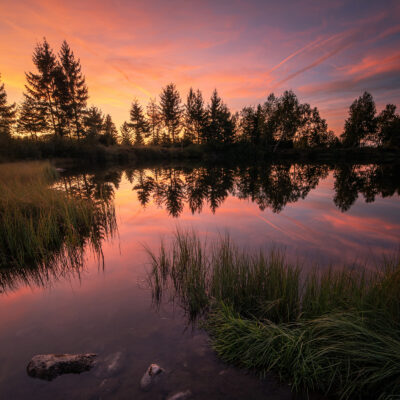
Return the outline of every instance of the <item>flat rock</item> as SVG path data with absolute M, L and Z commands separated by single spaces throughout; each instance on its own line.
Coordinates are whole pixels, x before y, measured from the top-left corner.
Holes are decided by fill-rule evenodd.
M 190 390 L 186 390 L 188 391 L 180 392 L 176 393 L 168 397 L 167 400 L 185 400 L 189 399 L 192 395 L 191 391 Z
M 79 373 L 90 370 L 93 367 L 95 359 L 97 355 L 92 353 L 86 353 L 82 354 L 54 354 L 36 355 L 32 358 L 27 367 L 27 373 L 32 377 L 38 378 L 46 380 L 51 380 L 62 374 L 71 373 Z
M 140 383 L 140 387 L 143 389 L 147 389 L 153 382 L 156 376 L 164 372 L 164 369 L 159 366 L 160 365 L 155 364 L 151 364 L 148 368 L 145 373 L 141 379 Z

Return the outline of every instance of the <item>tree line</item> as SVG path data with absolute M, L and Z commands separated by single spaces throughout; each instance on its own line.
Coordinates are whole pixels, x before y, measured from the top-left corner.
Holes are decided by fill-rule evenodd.
M 373 146 L 400 147 L 400 118 L 395 105 L 389 104 L 378 115 L 373 97 L 367 91 L 351 104 L 343 133 L 339 138 L 330 130 L 316 107 L 301 103 L 293 91 L 285 91 L 280 97 L 270 94 L 264 103 L 243 108 L 240 112 L 232 113 L 215 89 L 207 104 L 200 90 L 190 89 L 184 103 L 175 84 L 171 83 L 162 88 L 158 101 L 153 97 L 144 109 L 136 98 L 132 102 L 128 121 L 124 122 L 118 131 L 110 115 L 105 115 L 97 106 L 88 107 L 88 89 L 82 70 L 80 60 L 76 58 L 68 43 L 64 41 L 58 53 L 54 52 L 45 38 L 36 45 L 32 58 L 36 71 L 26 73 L 26 82 L 22 104 L 8 104 L 4 83 L 0 85 L 0 137 L 10 137 L 16 135 L 28 135 L 33 139 L 46 137 L 69 138 L 78 142 L 99 143 L 107 146 L 119 143 L 125 146 L 206 144 L 220 146 L 236 143 L 248 143 L 269 148 L 274 151 L 280 147 L 323 148 Z

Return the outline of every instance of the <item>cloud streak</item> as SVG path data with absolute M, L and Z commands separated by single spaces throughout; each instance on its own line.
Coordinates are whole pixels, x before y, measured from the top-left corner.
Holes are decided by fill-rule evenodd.
M 172 81 L 176 83 L 184 98 L 191 85 L 203 89 L 206 98 L 216 86 L 233 110 L 264 100 L 271 90 L 279 92 L 288 89 L 297 90 L 304 100 L 325 110 L 328 116 L 334 116 L 345 107 L 331 101 L 333 96 L 348 100 L 347 92 L 372 87 L 380 97 L 385 93 L 390 94 L 388 101 L 399 103 L 399 94 L 386 89 L 396 87 L 399 59 L 400 31 L 398 21 L 400 9 L 394 0 L 385 0 L 353 7 L 353 1 L 336 1 L 329 4 L 317 4 L 302 0 L 291 3 L 289 14 L 287 4 L 265 2 L 255 0 L 230 2 L 229 7 L 223 2 L 189 2 L 180 0 L 144 2 L 121 0 L 116 3 L 103 0 L 77 1 L 23 0 L 14 4 L 2 2 L 0 18 L 0 53 L 9 57 L 2 57 L 1 74 L 10 88 L 10 100 L 17 101 L 21 99 L 24 83 L 24 72 L 32 70 L 31 53 L 36 42 L 45 36 L 56 49 L 65 38 L 81 59 L 91 95 L 90 101 L 113 115 L 118 125 L 128 118 L 131 99 L 135 96 L 144 103 L 158 94 L 161 87 Z

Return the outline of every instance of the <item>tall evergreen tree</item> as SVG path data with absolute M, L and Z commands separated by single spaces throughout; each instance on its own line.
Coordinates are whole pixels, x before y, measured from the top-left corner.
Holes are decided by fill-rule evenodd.
M 156 103 L 155 99 L 151 99 L 146 109 L 147 119 L 149 127 L 149 131 L 151 136 L 151 143 L 157 145 L 161 142 L 160 132 L 162 120 L 159 108 Z
M 228 144 L 234 142 L 235 129 L 235 125 L 231 114 L 227 106 L 223 103 L 216 90 L 214 90 L 207 111 L 207 125 L 203 135 L 206 143 L 215 144 L 219 143 Z
M 376 132 L 376 120 L 375 116 L 376 112 L 376 108 L 375 103 L 370 93 L 364 91 L 364 94 L 354 101 L 350 107 L 349 116 L 345 123 L 344 133 L 341 135 L 344 146 L 359 147 L 362 141 L 372 138 Z
M 146 137 L 149 131 L 149 127 L 147 122 L 144 116 L 142 108 L 137 99 L 134 99 L 131 106 L 130 115 L 130 121 L 129 126 L 132 128 L 134 136 L 134 144 L 139 145 L 144 144 L 144 137 Z
M 132 144 L 132 135 L 131 128 L 127 122 L 124 122 L 120 128 L 121 140 L 121 144 L 127 146 L 131 146 Z
M 60 64 L 61 64 L 66 81 L 66 87 L 65 100 L 62 104 L 64 111 L 69 119 L 73 122 L 73 133 L 78 139 L 82 136 L 83 128 L 82 126 L 83 122 L 84 113 L 87 106 L 88 94 L 88 90 L 85 82 L 85 78 L 82 74 L 80 60 L 75 58 L 74 54 L 66 41 L 64 41 L 59 54 Z
M 173 143 L 175 143 L 181 127 L 181 119 L 182 113 L 181 100 L 180 95 L 176 88 L 175 84 L 172 83 L 163 88 L 160 97 L 160 107 L 162 119 L 170 137 Z
M 241 128 L 243 138 L 248 141 L 256 145 L 260 143 L 261 139 L 265 134 L 266 127 L 265 124 L 265 114 L 263 109 L 261 105 L 258 105 L 257 108 L 251 107 L 245 107 L 241 112 L 240 128 Z
M 103 126 L 104 117 L 100 109 L 96 107 L 92 106 L 88 110 L 85 115 L 83 120 L 84 130 L 84 134 L 88 141 L 93 141 L 97 139 L 101 133 Z
M 37 73 L 30 72 L 26 74 L 27 83 L 25 87 L 27 91 L 26 96 L 30 98 L 36 104 L 38 108 L 44 108 L 46 115 L 46 123 L 50 125 L 54 134 L 62 136 L 64 131 L 61 106 L 60 101 L 60 95 L 65 90 L 57 88 L 65 83 L 62 78 L 62 71 L 52 50 L 46 39 L 41 43 L 37 44 L 33 56 L 33 62 L 37 69 Z
M 41 133 L 45 133 L 47 129 L 46 116 L 46 109 L 39 106 L 35 100 L 30 97 L 25 96 L 24 100 L 22 104 L 19 109 L 19 114 L 18 118 L 17 129 L 18 133 L 23 134 L 29 134 L 33 138 L 37 138 L 37 134 Z
M 107 114 L 104 120 L 103 126 L 102 129 L 102 133 L 100 136 L 100 142 L 105 145 L 107 146 L 114 145 L 117 143 L 117 137 L 118 133 L 114 123 L 112 120 L 111 115 Z
M 11 104 L 8 104 L 6 91 L 5 90 L 5 86 L 3 82 L 0 85 L 0 136 L 4 138 L 11 136 L 12 125 L 13 126 L 15 122 L 16 112 L 16 107 L 15 103 Z M 1 74 L 0 77 L 1 80 Z
M 185 107 L 185 113 L 184 117 L 185 125 L 185 136 L 188 141 L 200 143 L 206 124 L 206 113 L 204 105 L 204 101 L 200 89 L 195 92 L 190 88 Z

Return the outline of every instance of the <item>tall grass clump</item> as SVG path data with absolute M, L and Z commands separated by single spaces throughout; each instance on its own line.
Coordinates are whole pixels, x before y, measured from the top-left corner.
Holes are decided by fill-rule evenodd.
M 52 266 L 54 272 L 57 263 L 65 268 L 82 265 L 83 248 L 89 244 L 95 252 L 101 251 L 100 242 L 105 235 L 114 229 L 115 219 L 112 210 L 106 215 L 100 207 L 89 200 L 85 200 L 74 197 L 63 191 L 55 189 L 52 185 L 57 176 L 55 169 L 47 162 L 29 162 L 25 163 L 0 164 L 0 277 L 2 286 L 9 284 L 17 277 L 25 281 L 31 278 L 37 283 L 46 276 L 47 267 Z
M 216 351 L 224 361 L 264 374 L 268 371 L 274 371 L 283 379 L 288 380 L 295 391 L 319 391 L 340 399 L 391 399 L 400 398 L 400 263 L 399 257 L 383 259 L 381 266 L 372 271 L 363 270 L 323 268 L 305 269 L 288 261 L 283 253 L 275 250 L 253 253 L 240 250 L 228 237 L 222 237 L 212 245 L 201 242 L 195 233 L 177 231 L 170 247 L 162 243 L 159 254 L 150 253 L 152 266 L 149 276 L 155 300 L 160 302 L 165 291 L 175 300 L 179 301 L 192 319 L 202 315 Z

